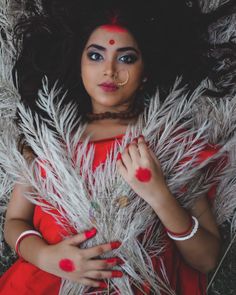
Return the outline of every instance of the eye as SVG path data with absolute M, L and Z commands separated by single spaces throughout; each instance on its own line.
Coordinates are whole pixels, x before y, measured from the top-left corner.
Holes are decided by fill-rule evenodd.
M 100 54 L 96 52 L 89 52 L 87 55 L 90 60 L 95 61 L 99 61 L 103 59 L 103 56 Z
M 128 54 L 123 56 L 122 55 L 119 59 L 119 61 L 120 61 L 127 64 L 132 64 L 136 62 L 138 58 L 136 55 L 132 54 Z

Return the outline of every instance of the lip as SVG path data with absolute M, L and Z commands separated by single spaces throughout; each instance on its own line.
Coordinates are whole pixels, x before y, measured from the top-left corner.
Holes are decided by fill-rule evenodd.
M 118 86 L 116 84 L 107 82 L 105 82 L 100 84 L 99 83 L 99 87 L 100 87 L 106 92 L 113 92 L 117 90 L 118 88 Z

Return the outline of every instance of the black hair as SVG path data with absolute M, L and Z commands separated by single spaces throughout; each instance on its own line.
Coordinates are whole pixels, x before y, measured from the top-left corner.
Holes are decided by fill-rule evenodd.
M 178 75 L 183 77 L 182 84 L 187 83 L 191 91 L 204 79 L 209 76 L 215 86 L 214 91 L 205 89 L 208 95 L 223 96 L 232 91 L 232 86 L 235 81 L 235 63 L 236 55 L 235 44 L 232 39 L 226 44 L 215 45 L 209 42 L 208 30 L 209 26 L 221 18 L 236 11 L 232 0 L 211 13 L 202 13 L 198 1 L 154 0 L 144 1 L 122 0 L 116 1 L 42 0 L 42 9 L 38 5 L 38 0 L 14 0 L 24 7 L 25 13 L 19 20 L 15 28 L 14 42 L 21 48 L 14 69 L 17 73 L 19 89 L 22 101 L 34 111 L 40 112 L 36 105 L 37 92 L 41 86 L 43 75 L 48 77 L 50 88 L 57 80 L 59 86 L 68 91 L 64 102 L 72 101 L 79 104 L 79 112 L 83 115 L 91 110 L 90 100 L 84 88 L 80 75 L 80 60 L 85 43 L 94 29 L 101 25 L 115 22 L 129 30 L 136 39 L 143 56 L 148 79 L 144 90 L 150 95 L 154 94 L 158 85 L 163 98 Z M 221 83 L 227 75 L 232 75 L 231 83 Z M 227 67 L 221 67 L 226 59 L 230 60 Z

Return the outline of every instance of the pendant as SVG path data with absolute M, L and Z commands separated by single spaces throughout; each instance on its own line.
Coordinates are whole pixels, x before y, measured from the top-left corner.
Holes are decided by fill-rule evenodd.
M 129 202 L 129 200 L 127 196 L 121 196 L 117 198 L 116 201 L 116 206 L 118 206 L 120 208 L 124 208 L 128 206 Z

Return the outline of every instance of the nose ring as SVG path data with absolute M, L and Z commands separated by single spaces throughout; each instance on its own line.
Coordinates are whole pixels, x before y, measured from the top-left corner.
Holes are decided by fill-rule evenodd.
M 129 73 L 126 69 L 126 77 L 124 81 L 119 81 L 118 78 L 118 71 L 115 76 L 114 74 L 114 80 L 118 86 L 123 86 L 127 84 L 129 80 Z

